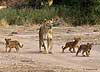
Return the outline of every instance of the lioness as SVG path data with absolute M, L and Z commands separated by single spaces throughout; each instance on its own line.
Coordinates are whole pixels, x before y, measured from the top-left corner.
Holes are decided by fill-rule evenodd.
M 88 44 L 84 44 L 80 45 L 80 46 L 77 51 L 76 55 L 77 57 L 78 53 L 82 51 L 82 55 L 85 56 L 84 54 L 85 52 L 87 57 L 88 55 L 89 57 L 90 53 L 93 43 L 86 43 Z
M 82 39 L 80 38 L 74 38 L 74 41 L 70 42 L 66 42 L 65 46 L 63 47 L 62 45 L 62 51 L 64 54 L 64 50 L 68 48 L 70 49 L 68 50 L 72 53 L 75 53 L 75 47 L 77 47 L 78 42 Z M 74 49 L 73 50 L 73 51 L 70 50 Z
M 40 52 L 42 52 L 41 47 L 45 47 L 44 48 L 45 53 L 52 53 L 52 26 L 49 22 L 49 24 L 47 23 L 45 23 L 40 27 L 39 32 L 39 46 Z
M 22 48 L 23 46 L 24 45 L 20 45 L 20 44 L 17 40 L 13 40 L 13 41 L 10 39 L 6 39 L 5 37 L 6 45 L 6 51 L 7 53 L 7 48 L 10 48 L 8 52 L 11 52 L 11 49 L 13 48 L 17 49 L 16 50 L 17 53 L 19 51 L 19 47 Z

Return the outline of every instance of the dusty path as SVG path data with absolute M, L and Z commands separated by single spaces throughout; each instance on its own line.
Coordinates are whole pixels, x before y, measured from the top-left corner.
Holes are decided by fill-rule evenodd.
M 0 40 L 0 72 L 100 72 L 100 45 L 94 45 L 92 50 L 91 53 L 90 57 L 81 57 L 81 55 L 80 53 L 78 57 L 75 56 L 75 53 L 71 53 L 67 50 L 66 49 L 66 53 L 61 53 L 61 49 L 62 45 L 64 45 L 66 41 L 70 41 L 75 37 L 79 36 L 82 37 L 81 43 L 90 42 L 96 42 L 96 44 L 99 44 L 99 37 L 100 35 L 98 31 L 96 34 L 92 33 L 91 28 L 88 31 L 88 32 L 92 34 L 84 34 L 81 33 L 83 32 L 79 31 L 83 29 L 78 27 L 75 31 L 74 28 L 58 28 L 54 28 L 53 39 L 53 47 L 54 53 L 52 54 L 46 54 L 38 53 L 38 30 L 27 29 L 23 31 L 18 34 L 11 36 L 9 36 L 9 33 L 14 30 L 12 29 L 3 29 L 1 33 Z M 9 38 L 16 39 L 25 45 L 24 46 L 22 49 L 20 49 L 19 53 L 16 53 L 14 49 L 13 49 L 11 53 L 6 53 L 5 50 L 5 46 L 3 42 L 5 42 L 4 39 L 5 37 Z M 68 33 L 67 32 L 69 29 L 73 30 L 72 31 Z M 76 34 L 80 34 L 81 35 L 74 35 Z M 85 32 L 85 30 L 83 31 Z M 87 29 L 86 31 L 87 33 Z

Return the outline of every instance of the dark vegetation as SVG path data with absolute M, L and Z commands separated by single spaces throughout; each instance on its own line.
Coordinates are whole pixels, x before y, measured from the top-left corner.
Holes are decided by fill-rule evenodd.
M 50 5 L 49 5 L 49 0 L 0 0 L 0 5 L 5 5 L 9 7 L 6 9 L 4 9 L 0 10 L 0 20 L 4 19 L 4 20 L 8 22 L 8 24 L 12 25 L 13 23 L 14 25 L 17 24 L 17 25 L 30 24 L 39 23 L 46 18 L 46 19 L 50 19 L 57 16 L 60 18 L 61 18 L 68 24 L 76 26 L 79 25 L 92 25 L 99 24 L 100 20 L 100 0 L 50 0 L 54 2 Z

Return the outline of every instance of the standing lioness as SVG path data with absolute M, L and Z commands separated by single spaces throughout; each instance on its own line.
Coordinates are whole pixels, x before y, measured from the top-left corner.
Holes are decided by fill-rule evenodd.
M 42 25 L 41 26 L 39 30 L 39 46 L 40 52 L 42 52 L 41 47 L 45 47 L 44 48 L 45 53 L 52 53 L 51 49 L 52 51 L 52 25 L 49 23 L 45 23 Z

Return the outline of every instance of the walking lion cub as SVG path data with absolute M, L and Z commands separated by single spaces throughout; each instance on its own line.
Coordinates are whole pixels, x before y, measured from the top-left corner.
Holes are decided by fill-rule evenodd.
M 15 48 L 17 53 L 19 51 L 19 47 L 22 48 L 23 47 L 23 43 L 21 46 L 19 42 L 20 41 L 14 40 L 9 39 L 11 38 L 7 39 L 5 37 L 6 44 L 5 42 L 6 46 L 6 51 L 7 53 L 7 48 L 10 48 L 8 52 L 11 52 L 11 49 L 14 48 Z
M 78 53 L 82 51 L 82 55 L 85 56 L 89 56 L 90 54 L 90 53 L 93 43 L 86 43 L 88 44 L 84 44 L 80 45 L 80 46 L 77 51 L 76 55 L 77 57 Z M 86 53 L 86 55 L 83 54 Z
M 62 45 L 62 51 L 64 54 L 64 50 L 68 48 L 70 49 L 68 50 L 72 53 L 75 53 L 75 47 L 77 47 L 78 42 L 82 39 L 80 38 L 74 38 L 74 41 L 70 42 L 66 42 L 65 46 L 63 47 Z M 73 52 L 72 50 L 73 48 Z

